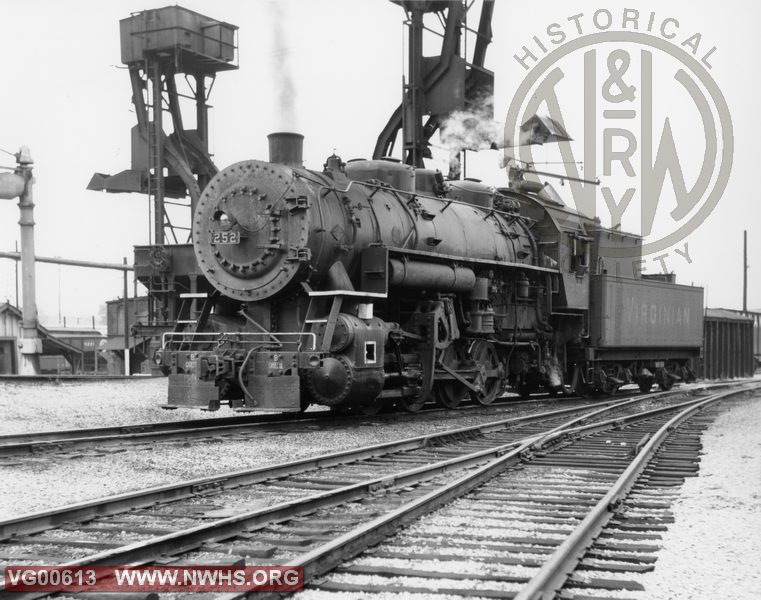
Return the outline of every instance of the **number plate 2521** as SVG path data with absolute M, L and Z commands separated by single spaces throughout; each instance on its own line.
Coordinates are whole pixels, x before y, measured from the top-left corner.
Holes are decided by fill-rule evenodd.
M 211 233 L 210 243 L 214 244 L 239 244 L 241 239 L 240 231 L 215 231 Z

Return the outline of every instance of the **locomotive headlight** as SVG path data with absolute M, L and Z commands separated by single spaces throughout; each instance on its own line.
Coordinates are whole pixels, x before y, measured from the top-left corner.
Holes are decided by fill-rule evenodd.
M 320 363 L 320 359 L 319 355 L 310 355 L 309 360 L 309 365 L 313 367 L 317 367 Z

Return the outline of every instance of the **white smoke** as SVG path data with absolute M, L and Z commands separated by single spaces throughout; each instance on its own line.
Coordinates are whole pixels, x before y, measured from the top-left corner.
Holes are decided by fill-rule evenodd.
M 493 96 L 485 96 L 480 98 L 467 109 L 454 111 L 447 116 L 442 123 L 440 137 L 441 142 L 453 152 L 458 152 L 462 150 L 476 150 L 489 149 L 499 138 L 504 126 L 493 120 Z
M 492 95 L 485 95 L 476 98 L 467 109 L 454 111 L 442 121 L 440 133 L 440 141 L 449 150 L 450 172 L 450 177 L 455 178 L 459 175 L 460 165 L 459 154 L 464 150 L 478 151 L 503 147 L 498 142 L 502 137 L 504 130 L 504 125 L 493 119 L 494 107 L 494 99 Z
M 573 141 L 560 122 L 546 115 L 535 114 L 522 124 L 515 136 L 507 136 L 504 124 L 493 120 L 493 96 L 481 96 L 474 101 L 468 109 L 451 112 L 441 125 L 440 140 L 450 153 L 450 178 L 459 178 L 460 166 L 460 153 L 464 150 L 476 151 L 483 150 L 495 150 L 520 146 L 561 142 L 562 141 Z
M 276 89 L 275 97 L 277 102 L 275 109 L 277 116 L 276 120 L 277 126 L 274 130 L 296 132 L 298 125 L 296 115 L 296 87 L 291 64 L 291 55 L 293 47 L 289 40 L 289 30 L 288 25 L 289 19 L 287 7 L 288 3 L 282 0 L 275 0 L 270 3 L 272 26 L 271 32 L 273 43 L 272 53 L 270 55 L 271 63 L 270 68 L 275 81 Z

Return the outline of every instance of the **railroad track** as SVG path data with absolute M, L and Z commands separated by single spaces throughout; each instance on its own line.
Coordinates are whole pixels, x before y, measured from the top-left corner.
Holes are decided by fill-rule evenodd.
M 126 449 L 153 449 L 157 442 L 186 442 L 190 440 L 217 440 L 223 437 L 228 439 L 247 436 L 276 428 L 294 428 L 300 425 L 317 427 L 328 424 L 332 427 L 370 420 L 382 423 L 406 419 L 418 419 L 422 416 L 448 415 L 455 419 L 464 411 L 469 414 L 499 412 L 500 407 L 552 403 L 559 399 L 547 396 L 521 400 L 511 397 L 500 398 L 493 404 L 486 407 L 475 403 L 464 404 L 455 411 L 436 407 L 428 407 L 417 413 L 397 412 L 372 416 L 358 414 L 338 415 L 327 410 L 303 413 L 242 415 L 218 418 L 80 429 L 75 429 L 0 435 L 0 465 L 6 466 L 37 457 L 48 461 L 52 456 L 63 458 L 97 457 Z M 711 389 L 728 383 L 702 385 L 693 389 Z M 633 393 L 616 396 L 621 398 L 634 397 Z
M 712 419 L 697 412 L 720 400 L 748 390 L 732 390 L 663 410 L 555 432 L 530 442 L 454 481 L 402 505 L 394 511 L 288 561 L 288 565 L 304 567 L 311 588 L 325 592 L 402 593 L 429 593 L 523 600 L 623 597 L 622 593 L 642 589 L 635 576 L 654 568 L 660 535 L 671 521 L 668 509 L 685 477 L 697 474 L 701 433 Z M 399 527 L 413 523 L 398 535 Z
M 338 414 L 325 410 L 303 413 L 260 414 L 169 422 L 136 424 L 132 425 L 50 431 L 0 435 L 0 461 L 17 457 L 56 454 L 68 457 L 80 457 L 82 449 L 96 452 L 116 448 L 143 446 L 147 448 L 158 442 L 197 440 L 249 434 L 263 428 L 276 427 L 319 426 L 323 424 L 350 424 L 357 421 L 371 419 L 381 422 L 398 419 L 415 418 L 414 414 L 400 412 L 369 416 L 357 414 Z M 453 413 L 448 409 L 429 407 L 416 414 L 431 415 Z M 549 399 L 515 400 L 510 405 L 541 402 Z M 462 408 L 466 410 L 478 410 L 487 411 L 489 407 L 470 405 Z M 504 401 L 490 406 L 496 407 L 506 405 Z
M 674 393 L 655 394 L 667 405 L 636 415 L 643 400 L 653 405 L 654 395 L 605 402 L 603 407 L 577 407 L 480 425 L 212 478 L 208 478 L 105 499 L 0 522 L 0 558 L 1 562 L 82 565 L 207 563 L 212 564 L 258 564 L 302 562 L 311 581 L 393 532 L 396 528 L 465 493 L 524 460 L 541 445 L 573 435 L 589 435 L 625 425 L 630 419 L 660 418 L 680 406 L 701 403 L 701 397 L 674 404 Z
M 403 420 L 445 415 L 455 419 L 461 414 L 497 414 L 502 410 L 516 406 L 550 404 L 555 403 L 560 399 L 547 396 L 523 400 L 512 397 L 505 397 L 488 406 L 473 403 L 461 406 L 456 411 L 432 406 L 415 413 L 397 412 L 369 416 L 360 414 L 336 414 L 328 410 L 302 413 L 278 414 L 262 414 L 171 422 L 137 424 L 133 425 L 37 432 L 0 435 L 0 465 L 26 458 L 40 458 L 48 461 L 52 455 L 62 458 L 75 458 L 104 455 L 129 449 L 153 449 L 156 442 L 186 442 L 190 440 L 211 440 L 240 438 L 263 432 L 269 432 L 273 429 L 293 429 L 302 426 L 313 427 L 351 425 L 359 421 L 376 421 L 381 424 Z M 621 397 L 632 397 L 633 393 Z

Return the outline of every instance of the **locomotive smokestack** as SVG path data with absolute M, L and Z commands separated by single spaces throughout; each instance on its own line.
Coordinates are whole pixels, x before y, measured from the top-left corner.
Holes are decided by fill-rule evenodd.
M 303 142 L 304 136 L 298 133 L 284 132 L 277 132 L 268 135 L 269 145 L 269 162 L 286 165 L 292 167 L 302 167 L 303 159 Z

